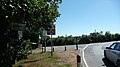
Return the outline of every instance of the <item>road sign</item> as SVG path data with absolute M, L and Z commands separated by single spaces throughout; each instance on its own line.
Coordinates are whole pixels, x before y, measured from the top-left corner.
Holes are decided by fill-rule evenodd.
M 46 36 L 47 35 L 47 31 L 43 30 L 43 34 L 41 35 Z
M 53 25 L 53 27 L 47 31 L 47 35 L 55 35 L 55 25 Z
M 43 30 L 42 35 L 43 38 L 46 39 L 47 39 L 47 31 Z
M 25 29 L 25 24 L 17 23 L 11 23 L 10 26 L 11 24 L 11 29 L 14 30 L 24 31 Z

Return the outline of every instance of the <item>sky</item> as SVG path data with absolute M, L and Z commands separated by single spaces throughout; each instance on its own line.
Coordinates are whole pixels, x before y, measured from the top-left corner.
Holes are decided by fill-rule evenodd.
M 62 0 L 62 4 L 59 5 L 59 11 L 61 14 L 61 15 L 57 20 L 57 22 L 55 22 L 56 28 L 56 35 L 54 36 L 66 36 L 64 35 L 70 36 L 68 35 L 77 36 L 81 36 L 82 34 L 89 35 L 89 34 L 94 32 L 96 30 L 98 32 L 102 31 L 104 32 L 109 31 L 113 34 L 116 33 L 120 33 L 120 0 Z

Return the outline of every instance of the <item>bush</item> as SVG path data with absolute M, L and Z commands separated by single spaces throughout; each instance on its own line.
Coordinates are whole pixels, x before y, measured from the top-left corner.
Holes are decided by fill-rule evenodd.
M 27 54 L 28 55 L 32 53 L 32 46 L 31 48 L 32 42 L 31 44 L 30 40 L 24 40 L 21 45 L 19 51 L 17 52 L 17 56 L 18 60 L 25 58 L 27 58 Z
M 19 60 L 25 58 L 27 58 L 27 55 L 31 53 L 31 44 L 30 40 L 21 41 L 23 40 L 19 41 L 12 41 L 10 42 L 8 47 L 5 49 L 0 51 L 0 67 L 2 66 L 3 67 L 11 67 L 13 63 L 14 65 L 15 61 L 15 60 Z

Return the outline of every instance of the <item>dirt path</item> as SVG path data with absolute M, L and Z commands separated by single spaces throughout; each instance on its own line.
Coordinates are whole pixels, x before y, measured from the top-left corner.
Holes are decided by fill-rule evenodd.
M 68 51 L 56 52 L 55 53 L 59 58 L 60 56 L 60 61 L 64 62 L 62 63 L 67 63 L 71 65 L 71 67 L 77 67 L 77 60 L 76 56 L 80 54 L 79 50 L 66 50 Z

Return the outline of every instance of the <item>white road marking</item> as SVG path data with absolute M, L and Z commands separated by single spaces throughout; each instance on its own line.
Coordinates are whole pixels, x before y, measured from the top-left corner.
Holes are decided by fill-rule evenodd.
M 82 55 L 84 64 L 85 62 L 86 67 L 89 67 L 85 59 L 84 52 L 84 50 L 89 46 L 93 44 L 91 44 L 86 46 L 82 49 L 83 54 Z

